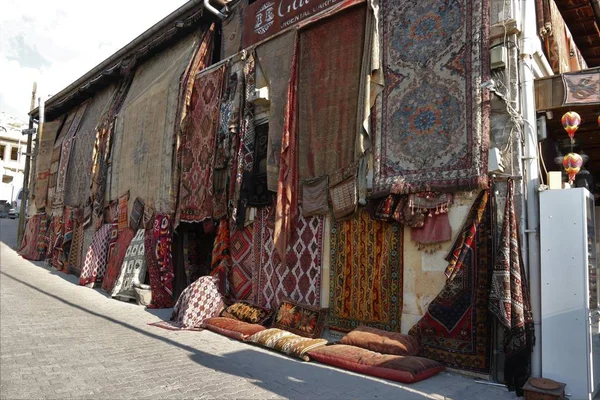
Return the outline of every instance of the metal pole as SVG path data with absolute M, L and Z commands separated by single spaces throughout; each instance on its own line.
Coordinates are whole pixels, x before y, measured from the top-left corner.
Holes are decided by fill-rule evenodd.
M 32 141 L 33 133 L 30 132 L 27 136 L 27 144 L 26 155 L 23 179 L 23 184 L 21 198 L 17 236 L 17 247 L 20 247 L 24 230 L 26 208 L 29 197 L 29 184 L 30 164 L 32 148 Z M 34 109 L 37 92 L 37 84 L 35 81 L 33 84 L 30 107 L 30 111 Z M 34 125 L 33 116 L 29 116 L 29 130 L 33 129 Z

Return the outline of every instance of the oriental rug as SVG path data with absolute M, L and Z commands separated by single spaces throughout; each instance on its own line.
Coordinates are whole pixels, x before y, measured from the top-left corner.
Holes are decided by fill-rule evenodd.
M 63 230 L 63 215 L 51 217 L 51 221 L 47 233 L 47 237 L 48 249 L 46 255 L 47 259 L 46 261 L 53 267 L 59 271 L 61 271 L 63 266 L 62 259 Z
M 55 193 L 52 201 L 53 213 L 60 213 L 65 203 L 67 173 L 70 163 L 72 150 L 76 134 L 78 130 L 81 121 L 86 111 L 89 101 L 86 101 L 78 107 L 73 119 L 66 133 L 61 146 L 60 155 L 60 159 L 57 172 Z
M 155 218 L 153 229 L 146 232 L 144 242 L 146 256 L 147 268 L 150 279 L 152 299 L 147 308 L 169 308 L 174 305 L 173 294 L 173 287 L 174 271 L 172 257 L 172 231 L 171 216 L 164 214 L 157 214 Z
M 114 288 L 121 271 L 126 252 L 132 240 L 135 235 L 135 231 L 127 227 L 118 233 L 117 239 L 113 246 L 109 250 L 106 272 L 101 287 L 105 292 L 110 293 L 112 292 Z
M 329 319 L 329 327 L 334 330 L 349 331 L 359 326 L 364 325 L 383 330 L 399 332 L 401 328 L 401 320 L 403 300 L 403 227 L 398 224 L 373 220 L 367 211 L 361 210 L 349 220 L 331 224 L 331 248 Z
M 128 227 L 128 209 L 129 192 L 118 198 L 118 228 L 119 232 L 123 231 L 124 229 Z
M 44 122 L 39 141 L 39 148 L 37 149 L 36 166 L 37 175 L 35 193 L 35 204 L 37 209 L 40 210 L 47 206 L 48 182 L 50 172 L 50 168 L 55 140 L 64 120 L 64 115 L 52 121 Z
M 75 109 L 68 114 L 64 123 L 59 132 L 53 147 L 50 165 L 48 183 L 48 198 L 46 208 L 46 210 L 50 215 L 55 216 L 62 215 L 62 208 L 55 207 L 53 203 L 55 199 L 56 189 L 58 177 L 58 171 L 61 157 L 62 145 L 70 129 L 70 127 L 77 114 Z
M 217 233 L 212 251 L 211 271 L 210 275 L 217 278 L 220 293 L 227 298 L 230 294 L 230 286 L 228 280 L 230 274 L 232 262 L 231 255 L 229 222 L 227 218 L 222 218 L 217 229 Z
M 489 204 L 486 200 L 486 207 L 483 218 L 478 225 L 475 238 L 471 245 L 466 244 L 459 236 L 455 243 L 451 253 L 461 252 L 459 247 L 464 248 L 463 266 L 458 270 L 453 279 L 448 279 L 445 286 L 440 293 L 428 306 L 427 311 L 420 321 L 408 332 L 420 339 L 421 347 L 419 355 L 438 361 L 451 368 L 484 374 L 488 374 L 490 370 L 491 330 L 491 319 L 488 314 L 488 306 L 492 250 L 490 221 L 491 215 Z M 472 222 L 467 220 L 466 226 Z
M 361 6 L 340 12 L 330 19 L 312 24 L 300 33 L 299 63 L 298 72 L 299 151 L 298 155 L 299 175 L 302 180 L 332 173 L 355 162 L 356 135 L 362 130 L 362 124 L 356 123 L 359 105 L 360 79 L 366 16 L 366 7 Z
M 84 264 L 80 277 L 79 284 L 85 286 L 94 287 L 94 285 L 101 282 L 104 276 L 106 269 L 108 247 L 113 231 L 117 229 L 116 224 L 109 223 L 103 225 L 95 234 L 92 240 L 92 242 L 86 253 Z
M 268 190 L 276 192 L 279 175 L 279 165 L 281 154 L 281 143 L 286 103 L 286 93 L 294 46 L 295 32 L 289 32 L 265 43 L 256 48 L 256 54 L 260 70 L 268 84 L 269 92 L 269 115 L 267 165 L 267 180 Z
M 23 258 L 34 261 L 39 261 L 42 257 L 38 249 L 38 236 L 40 229 L 41 214 L 35 214 L 27 220 L 25 231 L 20 246 L 18 250 L 18 254 L 22 256 Z
M 40 260 L 45 260 L 48 248 L 48 243 L 46 238 L 46 234 L 49 226 L 49 218 L 47 213 L 41 213 L 40 216 L 39 229 L 37 239 L 37 251 L 40 256 Z
M 504 329 L 504 347 L 505 361 L 504 378 L 509 390 L 517 389 L 517 395 L 522 395 L 521 389 L 527 381 L 531 372 L 531 354 L 535 338 L 528 283 L 521 249 L 517 216 L 515 211 L 514 180 L 508 180 L 506 200 L 502 227 L 500 235 L 500 242 L 496 252 L 491 282 L 491 288 L 489 298 L 489 310 L 498 320 Z
M 313 306 L 320 306 L 321 276 L 323 241 L 324 218 L 320 216 L 305 218 L 300 215 L 292 226 L 291 239 L 283 261 L 275 247 L 274 240 L 274 231 L 269 220 L 272 208 L 268 207 L 259 210 L 257 218 L 254 223 L 254 234 L 255 270 L 253 270 L 253 285 L 252 289 L 256 304 L 274 310 L 278 308 L 281 302 L 286 298 Z
M 82 209 L 78 209 L 74 211 L 73 222 L 73 232 L 67 266 L 67 273 L 80 276 L 81 272 L 81 263 L 84 234 L 84 225 L 82 219 Z
M 215 157 L 215 144 L 218 121 L 222 82 L 225 70 L 224 66 L 206 73 L 199 75 L 194 82 L 190 109 L 182 126 L 181 161 L 181 173 L 176 225 L 180 222 L 200 222 L 213 216 L 213 176 Z
M 382 94 L 377 102 L 378 106 L 373 121 L 377 133 L 374 151 L 374 195 L 384 195 L 388 193 L 411 193 L 423 191 L 449 192 L 487 188 L 487 156 L 489 129 L 489 94 L 481 86 L 489 77 L 488 43 L 489 29 L 489 0 L 441 2 L 432 0 L 415 2 L 381 0 L 384 72 L 386 84 Z
M 144 282 L 146 275 L 146 257 L 144 241 L 146 231 L 143 229 L 139 229 L 127 247 L 123 260 L 118 278 L 111 292 L 111 297 L 114 297 L 125 300 L 136 300 L 136 295 L 134 289 L 134 284 L 139 284 Z
M 236 300 L 246 300 L 253 297 L 252 284 L 254 265 L 253 242 L 253 234 L 254 230 L 253 225 L 241 228 L 237 227 L 233 227 L 231 231 L 230 241 L 232 262 L 230 280 L 232 287 L 232 294 Z

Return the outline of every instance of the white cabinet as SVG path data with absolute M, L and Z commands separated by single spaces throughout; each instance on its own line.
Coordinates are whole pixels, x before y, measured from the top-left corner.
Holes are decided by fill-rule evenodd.
M 587 189 L 578 188 L 559 190 L 548 190 L 540 193 L 541 283 L 541 335 L 542 361 L 542 376 L 566 383 L 566 393 L 571 394 L 570 400 L 591 400 L 600 388 L 600 336 L 598 320 L 598 299 L 597 282 L 598 270 L 596 256 L 594 201 L 592 196 Z

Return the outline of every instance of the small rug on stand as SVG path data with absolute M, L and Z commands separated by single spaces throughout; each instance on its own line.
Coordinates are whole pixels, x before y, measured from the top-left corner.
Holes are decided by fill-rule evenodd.
M 234 227 L 231 231 L 230 242 L 232 263 L 230 281 L 232 285 L 232 291 L 233 295 L 236 300 L 245 300 L 249 299 L 253 296 L 252 285 L 254 261 L 253 248 L 253 234 L 254 230 L 253 226 L 249 226 L 242 228 Z
M 360 78 L 366 16 L 366 7 L 362 5 L 340 12 L 333 18 L 314 23 L 299 33 L 300 39 L 298 77 L 298 110 L 299 114 L 298 137 L 298 164 L 300 181 L 330 174 L 354 163 L 357 136 L 360 127 L 356 120 L 359 106 Z
M 390 193 L 414 193 L 424 191 L 449 192 L 487 188 L 487 154 L 489 129 L 489 94 L 480 85 L 489 78 L 488 42 L 489 30 L 489 0 L 441 2 L 432 0 L 414 2 L 409 1 L 381 0 L 381 9 L 383 45 L 383 62 L 386 85 L 380 98 L 373 122 L 377 131 L 374 152 L 374 193 L 381 196 Z
M 266 207 L 258 211 L 257 219 L 254 223 L 254 251 L 256 258 L 255 264 L 256 268 L 252 273 L 253 282 L 252 289 L 255 299 L 255 304 L 275 310 L 279 307 L 282 300 L 286 298 L 313 306 L 320 306 L 321 274 L 323 243 L 324 218 L 320 216 L 305 218 L 299 212 L 297 220 L 292 226 L 293 230 L 284 263 L 274 245 L 274 231 L 269 220 L 273 211 L 271 207 Z
M 106 268 L 108 248 L 113 231 L 117 229 L 117 224 L 108 223 L 110 224 L 104 224 L 95 234 L 86 255 L 83 268 L 80 276 L 79 285 L 93 287 L 94 285 L 101 282 L 104 276 Z
M 213 216 L 213 173 L 215 158 L 215 149 L 222 84 L 225 70 L 224 66 L 200 75 L 195 80 L 189 112 L 182 126 L 181 163 L 181 173 L 176 225 L 181 221 L 186 222 L 200 222 Z
M 111 292 L 111 297 L 119 298 L 127 301 L 136 299 L 134 284 L 140 284 L 144 282 L 146 275 L 146 257 L 144 241 L 145 237 L 145 229 L 139 229 L 127 247 L 121 266 L 120 272 L 115 284 Z
M 403 300 L 403 228 L 400 224 L 373 220 L 367 211 L 360 210 L 352 218 L 346 221 L 332 224 L 331 237 L 329 325 L 331 329 L 342 331 L 350 331 L 359 326 L 364 325 L 383 330 L 399 332 L 401 328 L 401 320 Z
M 146 256 L 147 268 L 149 274 L 152 298 L 148 308 L 168 308 L 172 307 L 174 303 L 173 296 L 173 287 L 174 271 L 172 259 L 172 233 L 171 216 L 164 214 L 157 214 L 154 223 L 154 228 L 146 232 L 144 243 Z
M 479 196 L 476 204 L 481 198 L 487 206 L 482 220 L 478 227 L 475 240 L 469 246 L 459 235 L 449 255 L 465 253 L 462 264 L 453 277 L 448 279 L 445 286 L 440 293 L 429 305 L 426 313 L 418 323 L 408 333 L 419 338 L 421 345 L 419 355 L 438 361 L 451 368 L 483 374 L 490 374 L 491 334 L 491 319 L 488 315 L 488 307 L 492 243 L 491 242 L 491 214 L 487 196 Z M 470 226 L 471 222 L 468 218 L 464 226 Z

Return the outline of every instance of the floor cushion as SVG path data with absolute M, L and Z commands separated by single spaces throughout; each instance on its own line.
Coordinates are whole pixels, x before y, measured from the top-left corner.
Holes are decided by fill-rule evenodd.
M 259 324 L 253 324 L 226 317 L 213 317 L 204 321 L 203 326 L 204 328 L 228 337 L 239 340 L 244 340 L 257 333 L 266 329 L 268 329 Z
M 318 338 L 321 336 L 325 323 L 327 313 L 327 309 L 314 307 L 289 300 L 283 300 L 280 305 L 274 318 L 272 327 L 282 329 L 296 334 L 302 336 L 310 338 Z
M 328 343 L 326 339 L 315 339 L 303 337 L 287 331 L 276 328 L 270 328 L 255 334 L 247 339 L 247 341 L 272 349 L 305 361 L 310 361 L 307 352 L 324 346 Z
M 370 350 L 384 354 L 388 354 L 406 356 L 412 356 L 417 355 L 419 348 L 418 339 L 412 336 L 394 332 L 390 332 L 365 326 L 360 326 L 350 332 L 341 339 L 340 344 L 355 346 Z
M 308 352 L 308 356 L 312 359 L 325 364 L 360 373 L 381 378 L 392 380 L 404 383 L 412 383 L 420 381 L 430 377 L 444 370 L 444 366 L 436 361 L 425 358 L 413 356 L 403 356 L 382 354 L 354 346 L 339 344 L 337 345 L 327 346 L 312 350 Z
M 235 319 L 253 324 L 264 324 L 272 315 L 274 313 L 270 310 L 253 304 L 246 301 L 240 301 L 231 305 L 224 310 L 221 316 Z

